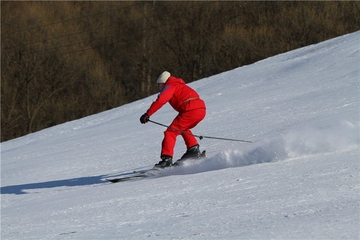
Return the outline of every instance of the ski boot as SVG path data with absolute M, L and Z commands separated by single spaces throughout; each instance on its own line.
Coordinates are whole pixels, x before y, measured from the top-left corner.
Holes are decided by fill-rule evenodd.
M 200 149 L 198 144 L 194 146 L 187 149 L 186 153 L 178 160 L 173 164 L 176 166 L 177 166 L 183 163 L 185 160 L 190 159 L 199 159 L 205 157 L 206 155 L 205 156 L 206 151 L 200 152 Z
M 163 168 L 172 166 L 172 157 L 170 156 L 165 155 L 161 156 L 161 158 L 162 159 L 159 163 L 155 164 L 154 168 Z

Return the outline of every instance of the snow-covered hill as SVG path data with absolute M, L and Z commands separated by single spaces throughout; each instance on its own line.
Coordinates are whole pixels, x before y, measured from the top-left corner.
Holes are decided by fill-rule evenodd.
M 254 143 L 243 143 L 209 139 L 200 140 L 201 149 L 207 149 L 208 159 L 164 172 L 162 176 L 140 181 L 109 184 L 103 179 L 130 170 L 147 168 L 159 161 L 159 154 L 164 128 L 152 123 L 141 125 L 138 119 L 147 109 L 156 95 L 98 114 L 50 128 L 16 139 L 1 144 L 1 239 L 247 239 L 359 239 L 359 127 L 360 31 L 273 57 L 239 68 L 191 83 L 207 104 L 207 117 L 193 130 L 194 134 L 200 135 L 250 140 Z M 152 120 L 168 125 L 176 113 L 167 105 L 152 116 Z M 175 151 L 175 158 L 180 157 L 186 149 L 180 136 Z

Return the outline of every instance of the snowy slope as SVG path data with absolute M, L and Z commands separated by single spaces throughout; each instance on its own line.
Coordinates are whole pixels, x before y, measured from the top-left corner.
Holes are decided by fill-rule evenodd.
M 209 159 L 174 169 L 167 170 L 159 177 L 140 181 L 109 184 L 103 179 L 130 170 L 147 168 L 159 161 L 159 154 L 164 128 L 150 123 L 143 125 L 139 124 L 139 118 L 147 109 L 156 95 L 98 114 L 50 128 L 16 139 L 1 144 L 1 239 L 229 239 L 359 239 L 359 127 L 360 31 L 269 58 L 256 63 L 191 83 L 207 104 L 207 117 L 194 130 L 194 134 L 248 140 L 254 143 L 244 143 L 207 139 L 200 140 L 201 148 L 207 150 Z M 151 119 L 168 125 L 176 113 L 167 105 L 156 113 Z M 175 152 L 175 158 L 181 157 L 186 148 L 179 136 Z

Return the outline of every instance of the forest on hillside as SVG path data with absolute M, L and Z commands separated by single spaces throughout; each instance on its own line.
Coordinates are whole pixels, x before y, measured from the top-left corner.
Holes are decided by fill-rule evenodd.
M 354 1 L 200 1 L 1 1 L 1 142 L 68 121 L 80 118 L 128 103 L 155 93 L 157 89 L 155 82 L 159 74 L 165 70 L 189 82 L 249 64 L 271 56 L 356 31 L 360 29 L 360 2 Z

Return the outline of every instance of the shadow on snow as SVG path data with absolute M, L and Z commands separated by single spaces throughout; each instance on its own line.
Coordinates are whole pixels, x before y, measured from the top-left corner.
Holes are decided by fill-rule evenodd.
M 27 194 L 26 190 L 37 189 L 51 188 L 62 187 L 71 187 L 80 186 L 91 185 L 103 183 L 105 182 L 102 179 L 105 177 L 102 175 L 98 176 L 83 177 L 70 179 L 61 180 L 49 181 L 47 182 L 33 183 L 16 185 L 8 186 L 1 187 L 1 194 Z

